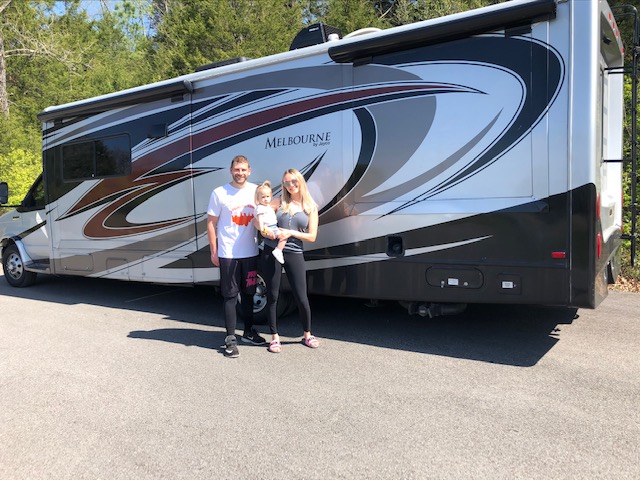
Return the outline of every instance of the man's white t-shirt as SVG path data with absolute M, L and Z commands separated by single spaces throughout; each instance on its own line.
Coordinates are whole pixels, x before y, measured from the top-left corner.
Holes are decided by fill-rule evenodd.
M 258 255 L 257 231 L 252 223 L 255 213 L 255 196 L 256 184 L 246 182 L 243 189 L 237 189 L 230 184 L 226 184 L 214 189 L 211 195 L 207 214 L 218 217 L 217 228 L 218 258 L 246 258 Z

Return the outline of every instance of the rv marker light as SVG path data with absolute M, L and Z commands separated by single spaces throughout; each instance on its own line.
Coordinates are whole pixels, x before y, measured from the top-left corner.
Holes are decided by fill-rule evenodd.
M 602 249 L 602 238 L 601 233 L 598 233 L 597 236 L 597 257 L 598 259 L 601 257 Z
M 553 251 L 555 252 L 551 252 L 551 258 L 556 259 L 565 259 L 566 257 L 566 252 L 562 251 Z

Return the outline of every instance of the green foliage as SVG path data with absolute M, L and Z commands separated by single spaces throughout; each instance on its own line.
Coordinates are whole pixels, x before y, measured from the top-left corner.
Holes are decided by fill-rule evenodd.
M 436 18 L 452 14 L 493 4 L 501 3 L 506 0 L 420 0 L 416 3 L 414 21 Z
M 632 266 L 629 261 L 630 255 L 630 245 L 628 241 L 623 245 L 622 252 L 622 257 L 623 259 L 621 267 L 621 274 L 625 279 L 630 280 L 637 282 L 640 282 L 640 267 L 636 262 L 636 266 Z
M 61 14 L 52 8 L 54 2 L 12 2 L 0 18 L 0 26 L 5 43 L 8 97 L 10 104 L 10 123 L 3 125 L 10 128 L 0 133 L 0 154 L 13 147 L 29 149 L 40 143 L 41 125 L 35 116 L 48 106 L 66 103 L 139 85 L 149 80 L 149 69 L 143 55 L 145 50 L 136 50 L 121 25 L 126 22 L 124 15 L 105 15 L 97 20 L 91 20 L 78 0 L 65 2 L 65 11 Z M 142 42 L 142 38 L 136 37 L 136 41 Z
M 19 204 L 22 200 L 35 180 L 42 171 L 41 156 L 39 152 L 37 154 L 27 150 L 14 148 L 10 150 L 7 154 L 0 155 L 0 180 L 8 183 L 10 191 L 8 204 Z
M 624 85 L 625 109 L 624 128 L 625 132 L 623 150 L 623 158 L 630 158 L 632 146 L 631 143 L 631 107 L 632 85 L 631 80 L 627 78 Z M 623 167 L 624 205 L 631 205 L 631 172 L 632 166 L 630 162 L 625 162 Z M 624 213 L 624 223 L 627 224 L 630 222 L 630 210 L 626 209 Z
M 139 50 L 140 46 L 145 44 L 151 35 L 151 23 L 154 12 L 153 0 L 121 0 L 116 4 L 112 14 L 115 19 L 117 29 L 124 33 L 124 39 L 128 46 L 128 51 L 134 53 Z
M 41 147 L 41 127 L 39 123 L 31 121 L 18 112 L 8 118 L 0 116 L 0 156 L 6 155 L 14 148 L 20 148 L 31 151 L 40 151 Z
M 277 0 L 264 0 L 257 2 L 250 0 L 236 0 L 232 2 L 225 0 L 186 0 L 173 2 L 156 27 L 156 34 L 149 51 L 156 79 L 162 79 L 192 72 L 198 67 L 213 62 L 242 56 L 256 58 L 288 50 L 290 42 L 302 26 L 302 8 L 299 3 Z
M 616 16 L 617 23 L 625 49 L 625 67 L 630 70 L 632 65 L 632 55 L 634 43 L 634 10 L 628 6 L 636 3 L 635 8 L 640 8 L 637 1 L 619 0 L 610 0 L 609 2 Z M 624 89 L 625 105 L 623 157 L 628 159 L 632 158 L 632 116 L 631 111 L 633 94 L 631 79 L 626 75 Z M 623 231 L 627 234 L 631 234 L 632 220 L 632 213 L 631 206 L 633 202 L 631 192 L 632 166 L 631 162 L 625 162 L 623 166 L 623 196 L 624 200 L 623 221 Z M 623 266 L 622 273 L 626 278 L 640 280 L 640 241 L 637 242 L 635 267 L 631 267 L 631 244 L 630 240 L 624 240 L 622 254 Z M 640 114 L 636 119 L 636 135 L 640 130 Z M 636 136 L 636 155 L 640 154 L 640 145 Z M 636 166 L 640 166 L 636 157 Z M 640 228 L 640 223 L 637 223 L 637 228 Z M 636 223 L 640 219 L 636 218 Z
M 632 212 L 631 205 L 633 204 L 632 189 L 632 162 L 625 162 L 623 166 L 623 202 L 624 206 L 623 215 L 623 231 L 627 234 L 631 234 L 632 224 Z M 629 159 L 632 157 L 632 118 L 631 112 L 632 100 L 632 84 L 631 79 L 627 78 L 624 85 L 625 105 L 624 134 L 623 157 Z M 636 249 L 636 263 L 635 267 L 631 267 L 631 242 L 628 240 L 623 240 L 623 274 L 629 278 L 640 279 L 640 261 L 638 255 L 640 248 L 640 242 L 637 242 Z M 640 132 L 640 115 L 636 119 L 636 132 Z M 640 184 L 636 185 L 636 199 L 640 191 Z M 636 137 L 636 150 L 640 145 L 637 144 L 638 140 Z M 636 224 L 636 228 L 640 228 L 640 222 Z M 636 151 L 636 157 L 640 152 Z M 639 167 L 638 163 L 636 158 L 636 165 Z M 636 222 L 639 220 L 636 216 Z
M 392 26 L 388 19 L 382 17 L 376 9 L 371 1 L 365 0 L 328 0 L 325 8 L 318 9 L 319 19 L 324 23 L 336 27 L 345 34 L 353 32 L 362 28 L 371 27 L 379 28 L 383 29 Z

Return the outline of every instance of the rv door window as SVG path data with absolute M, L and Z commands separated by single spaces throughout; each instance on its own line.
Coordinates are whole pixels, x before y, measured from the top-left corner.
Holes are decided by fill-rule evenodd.
M 25 197 L 21 203 L 21 206 L 17 210 L 20 212 L 41 209 L 45 207 L 45 195 L 44 184 L 43 179 L 41 174 L 36 180 Z
M 128 136 L 119 136 L 66 145 L 62 146 L 62 160 L 63 180 L 68 181 L 74 181 L 108 177 L 129 175 L 131 165 L 131 150 Z

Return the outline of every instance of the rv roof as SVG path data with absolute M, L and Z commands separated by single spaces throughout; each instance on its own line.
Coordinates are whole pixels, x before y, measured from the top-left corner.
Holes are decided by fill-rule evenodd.
M 383 30 L 336 41 L 311 46 L 256 59 L 249 60 L 189 74 L 171 79 L 60 105 L 48 107 L 36 116 L 43 122 L 83 115 L 89 115 L 124 106 L 192 92 L 196 82 L 234 72 L 327 52 L 334 61 L 342 63 L 390 52 L 401 48 L 439 43 L 476 34 L 525 25 L 537 20 L 555 16 L 556 0 L 512 0 L 507 2 L 447 16 Z

